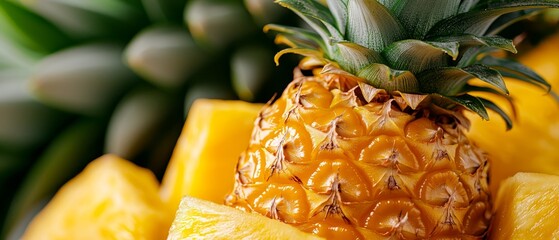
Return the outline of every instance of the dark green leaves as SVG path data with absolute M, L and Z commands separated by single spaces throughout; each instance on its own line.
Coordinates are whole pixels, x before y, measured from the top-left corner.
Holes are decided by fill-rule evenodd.
M 430 36 L 446 36 L 466 33 L 476 35 L 484 35 L 493 22 L 501 15 L 527 9 L 553 7 L 559 7 L 559 0 L 509 0 L 507 1 L 484 1 L 484 3 L 476 6 L 472 11 L 459 14 L 455 16 L 445 19 L 434 25 L 427 35 Z
M 468 94 L 464 94 L 459 96 L 453 97 L 447 97 L 447 98 L 464 107 L 471 111 L 475 112 L 477 114 L 485 120 L 489 120 L 489 116 L 485 107 L 482 101 L 477 97 Z
M 499 106 L 492 102 L 486 99 L 482 98 L 477 98 L 481 101 L 485 108 L 489 109 L 495 112 L 505 121 L 506 125 L 506 129 L 509 130 L 512 128 L 513 122 L 512 120 L 505 111 L 502 110 Z
M 514 53 L 518 52 L 517 51 L 512 40 L 508 39 L 498 36 L 478 36 L 467 34 L 463 35 L 459 35 L 439 37 L 434 38 L 429 40 L 439 42 L 454 42 L 458 43 L 461 47 L 484 46 L 493 48 L 502 49 Z
M 509 77 L 523 81 L 542 88 L 548 91 L 551 89 L 551 85 L 544 79 L 536 73 L 529 68 L 520 63 L 515 61 L 511 59 L 497 58 L 490 56 L 486 56 L 480 60 L 479 63 L 492 67 L 496 69 L 504 76 Z
M 459 13 L 461 13 L 469 11 L 481 0 L 462 0 L 459 7 L 458 12 Z
M 451 67 L 428 70 L 417 75 L 419 81 L 422 88 L 422 92 L 431 93 L 437 93 L 446 96 L 453 96 L 459 94 L 469 79 L 477 78 L 495 87 L 505 94 L 508 94 L 505 84 L 499 72 L 482 65 L 472 65 L 467 67 L 461 68 Z

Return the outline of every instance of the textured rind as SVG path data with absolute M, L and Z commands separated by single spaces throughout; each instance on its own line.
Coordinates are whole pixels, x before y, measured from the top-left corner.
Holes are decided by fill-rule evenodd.
M 276 101 L 263 109 L 256 121 L 250 145 L 240 158 L 237 167 L 235 190 L 226 199 L 227 204 L 249 212 L 254 212 L 295 225 L 301 229 L 327 238 L 352 239 L 395 237 L 403 239 L 426 238 L 480 238 L 484 236 L 491 217 L 487 175 L 488 163 L 486 157 L 464 134 L 465 128 L 456 116 L 443 114 L 432 109 L 426 104 L 414 110 L 398 104 L 395 98 L 381 91 L 371 98 L 371 90 L 349 77 L 336 74 L 328 74 L 305 77 L 299 74 Z

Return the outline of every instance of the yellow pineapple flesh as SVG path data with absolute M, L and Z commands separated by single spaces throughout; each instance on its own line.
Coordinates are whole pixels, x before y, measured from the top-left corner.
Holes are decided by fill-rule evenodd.
M 249 147 L 242 155 L 237 166 L 235 189 L 225 202 L 229 205 L 250 212 L 255 212 L 296 226 L 301 229 L 327 238 L 344 239 L 385 238 L 396 237 L 407 239 L 445 237 L 458 239 L 483 236 L 490 220 L 490 205 L 487 179 L 488 163 L 481 151 L 466 138 L 462 124 L 454 115 L 432 114 L 436 109 L 411 110 L 400 105 L 404 100 L 337 74 L 325 74 L 312 77 L 298 76 L 288 87 L 279 99 L 262 110 L 257 120 Z
M 537 173 L 528 173 L 520 172 L 502 182 L 495 203 L 495 216 L 491 228 L 490 239 L 498 240 L 550 239 L 559 239 L 559 176 Z
M 174 212 L 178 206 L 183 196 L 187 195 L 222 204 L 224 198 L 233 186 L 234 169 L 240 153 L 247 147 L 254 120 L 262 106 L 258 104 L 252 104 L 240 101 L 233 101 L 201 99 L 194 102 L 189 112 L 187 120 L 182 133 L 178 141 L 162 181 L 160 192 L 163 202 Z
M 30 223 L 22 237 L 23 240 L 74 239 L 93 239 L 152 240 L 165 238 L 172 220 L 172 212 L 168 211 L 158 195 L 158 182 L 155 176 L 151 171 L 137 166 L 133 163 L 113 155 L 107 154 L 93 161 L 77 176 L 63 186 L 43 210 Z
M 257 214 L 246 213 L 233 208 L 221 205 L 208 201 L 187 196 L 182 199 L 178 208 L 175 219 L 169 231 L 168 240 L 197 239 L 210 239 L 214 240 L 223 239 L 250 239 L 273 240 L 291 239 L 304 240 L 320 240 L 321 238 L 301 231 L 294 227 L 272 219 L 269 219 Z

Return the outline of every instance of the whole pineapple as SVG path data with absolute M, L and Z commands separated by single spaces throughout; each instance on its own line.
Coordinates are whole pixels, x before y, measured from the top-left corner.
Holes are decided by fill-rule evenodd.
M 333 239 L 369 239 L 386 238 L 409 239 L 475 239 L 485 237 L 491 218 L 491 200 L 488 187 L 488 159 L 478 147 L 467 138 L 468 121 L 461 113 L 471 110 L 487 120 L 487 109 L 498 111 L 510 129 L 512 122 L 508 115 L 493 103 L 470 92 L 488 92 L 508 98 L 503 76 L 512 77 L 549 90 L 549 85 L 530 69 L 510 60 L 497 58 L 492 52 L 500 49 L 516 53 L 512 41 L 495 35 L 501 28 L 530 12 L 521 10 L 559 6 L 559 1 L 548 1 L 388 0 L 328 0 L 324 3 L 316 0 L 277 0 L 279 4 L 293 10 L 315 30 L 269 25 L 265 29 L 280 32 L 276 41 L 291 46 L 276 55 L 276 60 L 285 53 L 296 53 L 306 56 L 295 71 L 294 79 L 279 99 L 264 108 L 257 119 L 249 147 L 241 156 L 237 165 L 235 189 L 226 199 L 226 204 L 250 212 L 255 212 L 294 225 L 303 230 Z M 478 78 L 477 86 L 469 81 Z

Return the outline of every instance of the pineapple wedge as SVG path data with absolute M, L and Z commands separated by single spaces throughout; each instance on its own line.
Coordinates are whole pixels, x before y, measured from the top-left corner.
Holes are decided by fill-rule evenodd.
M 138 167 L 130 162 L 112 155 L 105 155 L 90 163 L 83 172 L 69 182 L 60 190 L 46 207 L 35 217 L 26 230 L 22 238 L 23 240 L 60 239 L 138 239 L 144 240 L 165 238 L 172 219 L 172 212 L 166 211 L 157 193 L 158 182 L 154 175 L 149 170 Z
M 262 105 L 248 103 L 240 101 L 210 100 L 201 99 L 196 101 L 189 112 L 187 121 L 175 148 L 174 152 L 164 176 L 161 188 L 161 194 L 163 201 L 175 211 L 184 194 L 222 204 L 227 193 L 234 187 L 234 170 L 239 156 L 248 145 L 254 122 Z
M 504 181 L 499 189 L 496 201 L 496 211 L 490 235 L 490 239 L 498 240 L 503 239 L 511 240 L 518 239 L 559 239 L 559 176 L 536 173 L 518 173 Z
M 303 232 L 292 226 L 254 213 L 247 213 L 227 206 L 215 204 L 215 203 L 187 196 L 182 199 L 174 221 L 169 231 L 168 240 L 191 239 L 259 239 L 263 240 L 282 239 L 313 239 L 317 240 L 322 238 Z

